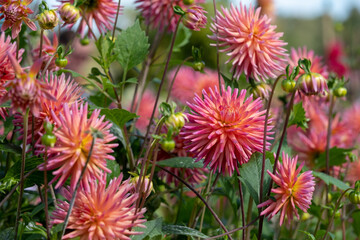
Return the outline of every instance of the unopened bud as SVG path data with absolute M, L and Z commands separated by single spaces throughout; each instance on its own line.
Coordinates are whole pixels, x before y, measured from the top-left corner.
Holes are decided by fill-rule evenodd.
M 79 19 L 80 15 L 79 9 L 77 8 L 73 5 L 69 3 L 63 3 L 58 9 L 59 14 L 62 20 L 67 24 L 73 24 Z
M 256 98 L 268 99 L 269 98 L 269 94 L 271 90 L 270 86 L 268 84 L 264 83 L 259 83 L 251 87 L 250 91 L 254 96 Z
M 42 13 L 38 14 L 37 19 L 42 30 L 51 30 L 58 25 L 58 17 L 55 11 L 56 10 L 44 10 Z
M 205 28 L 207 23 L 207 19 L 205 15 L 205 13 L 207 13 L 202 7 L 198 6 L 193 6 L 188 9 L 187 9 L 185 14 L 182 20 L 184 26 L 192 30 L 196 31 L 200 31 L 202 29 L 200 28 Z
M 306 73 L 301 76 L 298 80 L 298 81 L 302 81 L 300 83 L 300 88 L 302 92 L 306 95 L 313 95 L 318 94 L 324 92 L 327 88 L 327 81 L 321 74 L 310 72 L 312 73 Z
M 169 117 L 167 119 L 165 122 L 165 123 L 168 128 L 171 127 L 175 128 L 176 129 L 181 129 L 185 124 L 185 122 L 187 118 L 185 114 L 181 112 L 176 112 L 178 113 L 173 114 Z

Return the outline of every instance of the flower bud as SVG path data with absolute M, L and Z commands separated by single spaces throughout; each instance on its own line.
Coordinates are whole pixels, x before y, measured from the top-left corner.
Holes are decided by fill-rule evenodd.
M 259 98 L 259 97 L 263 99 L 268 99 L 271 89 L 269 85 L 265 83 L 261 82 L 251 87 L 250 92 L 251 93 L 252 93 L 255 98 Z
M 300 90 L 306 95 L 314 95 L 322 92 L 327 89 L 327 81 L 321 74 L 310 72 L 312 73 L 306 73 L 301 76 L 298 81 L 302 81 L 300 83 Z
M 161 147 L 164 151 L 169 152 L 170 152 L 175 149 L 175 141 L 171 139 L 170 140 L 164 139 L 166 140 L 161 141 Z
M 205 28 L 206 27 L 207 19 L 205 15 L 205 13 L 207 13 L 202 7 L 198 6 L 193 6 L 188 9 L 187 9 L 185 14 L 182 20 L 184 26 L 192 30 L 196 31 L 200 31 L 201 28 Z
M 169 117 L 166 119 L 165 123 L 168 128 L 171 127 L 175 128 L 176 129 L 180 129 L 185 125 L 185 121 L 187 118 L 185 114 L 181 112 L 176 112 L 178 113 L 173 114 Z
M 194 3 L 194 0 L 183 0 L 183 3 L 186 5 L 190 5 Z
M 51 30 L 58 25 L 58 17 L 55 11 L 56 10 L 44 10 L 42 13 L 38 14 L 37 19 L 41 29 L 46 30 Z
M 144 183 L 142 183 L 143 185 L 143 190 L 144 194 L 147 190 L 147 193 L 146 198 L 150 195 L 151 191 L 154 191 L 153 184 L 154 183 L 150 182 L 149 176 L 145 176 Z M 131 182 L 133 185 L 135 189 L 140 179 L 138 175 L 136 174 L 135 176 L 131 178 Z
M 55 135 L 53 134 L 46 133 L 42 136 L 41 140 L 42 144 L 49 147 L 54 147 L 55 144 L 57 139 Z
M 337 87 L 339 88 L 334 89 L 333 94 L 334 92 L 334 96 L 338 97 L 342 97 L 346 96 L 347 92 L 347 89 L 344 87 Z
M 69 3 L 63 3 L 58 9 L 59 14 L 62 20 L 67 24 L 73 24 L 79 19 L 80 15 L 79 9 L 77 8 L 73 5 Z
M 282 85 L 281 85 L 283 90 L 288 93 L 293 92 L 294 88 L 295 90 L 296 82 L 293 80 L 289 79 L 285 79 L 282 81 Z
M 199 72 L 203 71 L 204 67 L 205 67 L 205 63 L 202 61 L 197 61 L 193 63 L 192 66 L 195 71 L 199 71 Z
M 355 190 L 353 190 L 353 192 L 352 190 L 348 196 L 349 199 L 351 203 L 356 204 L 360 204 L 360 192 L 359 192 Z

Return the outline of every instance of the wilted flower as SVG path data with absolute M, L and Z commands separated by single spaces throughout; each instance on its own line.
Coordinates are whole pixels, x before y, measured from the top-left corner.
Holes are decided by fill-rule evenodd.
M 66 24 L 73 24 L 79 19 L 80 15 L 79 9 L 77 8 L 73 5 L 69 3 L 63 3 L 58 9 L 59 14 L 61 18 L 65 23 Z
M 276 26 L 270 24 L 270 20 L 266 15 L 260 16 L 260 8 L 255 9 L 251 5 L 248 11 L 240 2 L 240 10 L 231 5 L 230 11 L 222 7 L 223 14 L 218 11 L 216 18 L 211 25 L 211 31 L 215 34 L 209 37 L 213 40 L 219 41 L 219 47 L 225 47 L 219 51 L 226 52 L 230 58 L 226 63 L 232 61 L 232 66 L 231 71 L 234 72 L 234 77 L 238 79 L 243 72 L 248 79 L 252 78 L 259 81 L 277 77 L 277 72 L 284 70 L 286 60 L 283 56 L 287 56 L 286 51 L 283 47 L 288 44 L 279 39 L 284 34 L 274 32 Z M 216 44 L 211 45 L 216 46 Z
M 188 101 L 192 101 L 195 94 L 201 95 L 202 90 L 211 87 L 218 85 L 218 76 L 217 72 L 207 68 L 204 69 L 204 73 L 198 72 L 187 66 L 180 67 L 181 68 L 176 76 L 171 95 L 174 99 L 184 104 Z M 169 81 L 173 81 L 171 80 L 175 77 L 176 69 L 169 72 L 168 77 Z
M 42 13 L 38 14 L 37 19 L 41 29 L 46 30 L 51 30 L 58 25 L 58 18 L 57 14 L 55 10 L 44 10 Z
M 303 162 L 296 170 L 297 156 L 293 159 L 283 152 L 282 157 L 283 162 L 279 164 L 275 175 L 268 170 L 267 171 L 271 178 L 279 186 L 276 188 L 272 188 L 270 192 L 275 193 L 274 199 L 270 199 L 258 205 L 258 208 L 268 206 L 266 209 L 261 212 L 261 215 L 265 215 L 269 220 L 277 214 L 281 209 L 280 220 L 280 225 L 281 227 L 286 214 L 289 224 L 295 214 L 299 220 L 299 217 L 297 207 L 306 213 L 309 207 L 310 207 L 313 194 L 315 187 L 315 181 L 311 171 L 307 171 L 299 175 L 299 174 L 304 164 Z
M 206 27 L 207 19 L 205 15 L 207 13 L 202 7 L 198 6 L 191 6 L 190 8 L 186 10 L 185 14 L 182 20 L 184 25 L 188 28 L 195 31 L 200 31 L 201 29 Z
M 53 71 L 58 70 L 58 68 L 55 63 L 57 53 L 58 43 L 58 39 L 56 34 L 54 31 L 53 38 L 53 42 L 51 45 L 51 41 L 44 33 L 43 37 L 43 41 L 41 59 L 43 59 L 43 62 L 41 68 L 44 71 L 47 64 L 48 66 L 47 70 Z M 35 60 L 39 59 L 40 45 L 40 43 L 37 48 L 33 49 L 33 51 L 32 52 Z
M 6 29 L 11 28 L 12 30 L 12 38 L 15 39 L 19 33 L 21 29 L 22 21 L 31 29 L 34 31 L 37 29 L 35 24 L 28 18 L 28 15 L 33 13 L 33 11 L 27 6 L 33 1 L 31 0 L 14 0 L 12 1 L 8 1 L 7 3 L 0 7 L 0 20 L 4 19 L 4 21 L 1 28 L 1 31 L 5 31 Z
M 94 21 L 100 33 L 103 34 L 108 30 L 112 30 L 114 21 L 113 21 L 116 16 L 117 10 L 117 3 L 112 0 L 95 0 L 91 1 L 83 1 L 79 7 L 81 14 L 81 20 L 80 25 L 78 29 L 79 33 L 84 37 L 86 28 L 87 30 L 87 25 L 86 21 L 88 21 L 91 29 L 93 29 L 93 21 Z M 61 0 L 60 2 L 64 4 L 67 3 L 74 4 L 75 0 Z M 91 31 L 88 31 L 88 37 L 92 36 Z M 69 24 L 69 27 L 71 27 L 75 24 Z
M 67 233 L 62 239 L 70 239 L 78 237 L 81 239 L 119 239 L 130 240 L 130 235 L 138 235 L 142 233 L 132 230 L 135 227 L 145 227 L 142 223 L 146 222 L 143 215 L 147 209 L 144 208 L 136 212 L 136 202 L 138 198 L 138 194 L 131 192 L 133 185 L 127 180 L 122 182 L 123 175 L 122 174 L 117 178 L 111 180 L 106 189 L 106 176 L 104 173 L 99 180 L 93 179 L 89 179 L 89 188 L 81 186 L 77 194 L 67 227 Z M 59 201 L 58 206 L 52 214 L 52 224 L 58 224 L 63 223 L 69 210 L 69 205 L 73 192 L 69 189 L 63 188 L 62 191 L 66 201 Z
M 177 22 L 179 21 L 180 16 L 174 13 L 173 8 L 175 6 L 179 6 L 185 11 L 190 7 L 204 2 L 204 0 L 197 0 L 193 1 L 193 5 L 188 5 L 183 2 L 183 0 L 136 0 L 135 2 L 138 4 L 137 7 L 141 12 L 143 17 L 145 18 L 146 24 L 151 25 L 155 29 L 159 31 L 167 30 L 171 32 L 175 32 Z
M 5 95 L 0 98 L 0 102 L 3 103 L 11 99 L 12 110 L 16 110 L 19 108 L 24 114 L 29 107 L 31 113 L 35 116 L 38 117 L 41 109 L 41 102 L 47 99 L 51 100 L 55 100 L 53 96 L 50 94 L 51 86 L 50 86 L 42 81 L 37 80 L 36 76 L 40 69 L 42 62 L 42 60 L 35 61 L 30 70 L 29 73 L 25 73 L 21 67 L 18 62 L 11 54 L 7 54 L 12 64 L 15 71 L 16 77 L 13 81 L 8 81 L 2 86 L 5 88 L 9 88 Z
M 113 152 L 112 148 L 119 146 L 111 143 L 115 138 L 110 132 L 111 125 L 108 121 L 104 122 L 104 116 L 99 118 L 100 110 L 94 110 L 88 120 L 87 116 L 88 112 L 87 108 L 88 104 L 78 106 L 77 102 L 69 107 L 68 104 L 64 104 L 64 110 L 58 117 L 53 109 L 51 113 L 56 127 L 54 131 L 57 141 L 54 147 L 48 149 L 49 158 L 48 159 L 47 170 L 57 169 L 53 173 L 54 177 L 53 182 L 59 180 L 55 187 L 57 188 L 63 185 L 68 178 L 71 177 L 70 184 L 70 188 L 74 189 L 76 184 L 80 177 L 81 172 L 90 153 L 90 149 L 93 139 L 92 132 L 97 131 L 102 134 L 102 138 L 96 138 L 91 156 L 82 180 L 85 189 L 88 187 L 89 180 L 95 178 L 99 179 L 103 171 L 107 173 L 112 172 L 106 166 L 106 160 L 114 160 L 115 158 L 109 154 Z M 39 166 L 40 170 L 44 170 L 44 164 Z
M 204 159 L 205 166 L 209 165 L 212 170 L 224 173 L 232 174 L 235 168 L 247 162 L 254 152 L 262 152 L 263 148 L 263 142 L 265 118 L 265 111 L 261 110 L 263 106 L 260 98 L 253 100 L 252 96 L 246 99 L 246 90 L 241 90 L 240 95 L 238 89 L 232 90 L 229 86 L 226 91 L 224 86 L 222 86 L 222 96 L 216 86 L 214 91 L 209 87 L 209 92 L 203 91 L 203 99 L 197 95 L 194 99 L 194 103 L 187 103 L 192 111 L 187 115 L 189 120 L 183 128 L 181 135 L 184 139 L 186 149 L 198 160 Z M 269 120 L 268 130 L 271 131 L 272 127 Z M 273 133 L 268 132 L 269 135 Z

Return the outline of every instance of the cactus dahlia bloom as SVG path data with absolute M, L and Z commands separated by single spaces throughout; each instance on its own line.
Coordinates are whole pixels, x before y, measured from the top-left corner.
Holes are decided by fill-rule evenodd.
M 260 98 L 253 100 L 252 96 L 246 99 L 246 90 L 241 90 L 240 95 L 238 89 L 234 89 L 233 93 L 229 86 L 226 91 L 224 86 L 222 86 L 222 96 L 215 85 L 215 90 L 209 88 L 209 92 L 203 91 L 203 99 L 196 94 L 194 99 L 194 103 L 187 103 L 192 111 L 187 114 L 188 120 L 180 133 L 184 140 L 185 148 L 198 160 L 204 159 L 205 166 L 209 165 L 212 170 L 231 175 L 236 167 L 247 162 L 254 152 L 262 152 L 263 148 L 263 143 L 265 116 L 265 112 Z M 268 125 L 269 132 L 272 128 L 269 119 Z M 268 136 L 273 133 L 267 132 Z M 267 143 L 267 147 L 271 144 Z
M 41 68 L 43 72 L 44 71 L 47 64 L 48 66 L 47 70 L 54 71 L 58 70 L 58 68 L 55 63 L 57 53 L 58 43 L 58 39 L 56 34 L 54 31 L 53 38 L 53 42 L 51 45 L 51 41 L 44 33 L 43 37 L 43 41 L 41 59 L 42 57 L 43 61 Z M 40 43 L 37 48 L 32 51 L 35 60 L 39 59 Z
M 142 223 L 146 222 L 143 215 L 147 209 L 144 208 L 136 212 L 136 201 L 138 198 L 138 194 L 132 193 L 133 185 L 130 180 L 122 181 L 123 176 L 122 174 L 117 178 L 111 180 L 106 189 L 106 174 L 103 174 L 99 180 L 94 179 L 90 179 L 88 188 L 81 186 L 77 194 L 67 227 L 67 233 L 62 239 L 70 239 L 78 237 L 81 239 L 119 239 L 130 240 L 130 236 L 142 234 L 143 233 L 130 230 L 136 227 L 145 227 Z M 67 214 L 72 196 L 70 189 L 63 188 L 62 190 L 65 201 L 60 200 L 57 208 L 53 213 L 51 217 L 51 224 L 58 224 L 63 223 Z
M 95 178 L 99 179 L 103 171 L 108 173 L 112 172 L 106 166 L 106 159 L 112 160 L 116 159 L 109 154 L 113 152 L 112 148 L 116 147 L 119 145 L 108 143 L 116 139 L 110 132 L 111 125 L 108 121 L 104 122 L 104 116 L 99 118 L 100 109 L 94 110 L 89 119 L 87 118 L 88 111 L 88 107 L 87 103 L 79 107 L 77 101 L 70 108 L 68 104 L 64 104 L 64 111 L 57 116 L 54 110 L 51 111 L 52 117 L 56 127 L 53 132 L 57 138 L 55 146 L 48 149 L 49 155 L 47 169 L 50 170 L 56 169 L 53 173 L 55 176 L 52 182 L 59 180 L 55 187 L 57 188 L 63 185 L 68 178 L 71 177 L 70 184 L 70 188 L 74 189 L 79 178 L 82 170 L 88 157 L 93 138 L 91 133 L 95 130 L 102 134 L 102 138 L 96 138 L 91 156 L 82 180 L 82 183 L 86 189 L 90 179 Z M 44 170 L 44 164 L 39 166 L 39 170 Z
M 82 89 L 77 83 L 73 81 L 70 77 L 66 79 L 65 74 L 58 76 L 54 75 L 51 71 L 46 74 L 45 82 L 53 88 L 48 92 L 57 100 L 53 101 L 47 99 L 43 99 L 41 103 L 41 110 L 39 116 L 34 118 L 34 129 L 32 129 L 32 115 L 29 116 L 29 122 L 28 126 L 30 126 L 28 131 L 27 140 L 28 144 L 31 143 L 32 138 L 32 132 L 34 132 L 34 140 L 36 147 L 40 147 L 42 151 L 44 149 L 41 143 L 41 137 L 45 132 L 43 125 L 45 121 L 52 123 L 54 123 L 54 120 L 52 116 L 53 111 L 57 117 L 63 112 L 64 103 L 70 106 L 77 102 L 81 102 Z M 14 125 L 19 126 L 20 130 L 21 138 L 23 137 L 23 120 L 22 115 L 16 114 L 15 116 Z M 55 129 L 57 128 L 55 125 Z
M 174 13 L 173 8 L 175 6 L 180 6 L 185 12 L 188 7 L 184 4 L 183 0 L 136 0 L 135 2 L 138 4 L 137 7 L 141 12 L 144 18 L 145 18 L 146 24 L 151 25 L 154 29 L 158 29 L 160 31 L 166 30 L 170 32 L 174 32 L 176 28 L 177 23 L 180 18 L 180 16 Z M 204 2 L 204 0 L 195 0 L 193 5 L 189 5 L 192 6 L 197 5 Z
M 283 152 L 282 157 L 283 162 L 278 165 L 278 169 L 274 175 L 268 169 L 267 171 L 271 178 L 279 186 L 276 188 L 272 188 L 270 192 L 275 193 L 275 200 L 270 199 L 258 205 L 258 208 L 267 206 L 267 208 L 261 212 L 261 215 L 265 215 L 269 220 L 277 214 L 281 209 L 280 220 L 280 225 L 281 227 L 286 214 L 289 224 L 293 217 L 294 213 L 299 218 L 297 207 L 306 213 L 309 207 L 310 207 L 313 194 L 315 187 L 315 181 L 311 171 L 307 171 L 299 175 L 304 163 L 303 163 L 296 169 L 297 160 L 297 156 L 293 159 Z
M 6 29 L 11 28 L 12 32 L 11 36 L 14 40 L 17 37 L 21 29 L 22 21 L 24 21 L 27 26 L 34 31 L 36 31 L 36 26 L 28 17 L 28 15 L 33 13 L 33 11 L 27 6 L 33 1 L 31 0 L 11 0 L 13 1 L 7 0 L 0 8 L 0 20 L 4 19 L 4 21 L 1 28 L 1 31 L 5 31 Z
M 82 2 L 82 3 L 79 7 L 81 15 L 80 21 L 80 25 L 78 29 L 79 33 L 84 37 L 85 36 L 85 32 L 88 26 L 86 22 L 87 20 L 92 30 L 93 28 L 93 20 L 96 26 L 101 34 L 105 34 L 107 30 L 113 30 L 114 18 L 116 17 L 117 9 L 117 2 L 110 0 L 87 0 Z M 68 3 L 74 5 L 75 0 L 60 0 L 61 4 Z M 92 36 L 91 31 L 88 31 L 87 35 L 90 37 Z M 70 29 L 74 24 L 69 24 Z M 122 8 L 120 6 L 120 11 Z
M 248 11 L 240 2 L 240 9 L 233 6 L 229 10 L 222 7 L 223 14 L 218 11 L 216 17 L 211 25 L 212 36 L 209 36 L 210 39 L 219 41 L 219 47 L 224 47 L 219 51 L 226 52 L 230 58 L 226 63 L 232 61 L 232 66 L 231 71 L 234 72 L 234 77 L 238 79 L 243 72 L 247 78 L 252 78 L 259 82 L 268 78 L 273 78 L 277 77 L 277 72 L 283 71 L 285 67 L 285 63 L 286 49 L 281 48 L 288 44 L 279 39 L 284 34 L 274 32 L 276 26 L 270 24 L 270 20 L 266 15 L 260 16 L 260 8 L 255 9 L 251 5 Z M 217 44 L 211 44 L 213 47 Z

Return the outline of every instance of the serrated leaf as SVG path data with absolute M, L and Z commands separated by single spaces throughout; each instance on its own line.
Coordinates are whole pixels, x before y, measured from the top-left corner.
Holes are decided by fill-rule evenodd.
M 145 33 L 141 28 L 138 19 L 134 25 L 128 28 L 121 33 L 116 39 L 114 50 L 117 60 L 124 69 L 128 70 L 141 63 L 145 58 L 148 52 L 149 45 L 148 38 Z
M 13 117 L 7 117 L 5 121 L 4 122 L 4 131 L 2 135 L 0 137 L 0 141 L 3 142 L 5 138 L 6 138 L 10 131 L 12 131 L 14 128 L 13 121 Z
M 1 144 L 0 142 L 0 151 L 13 153 L 16 154 L 20 154 L 22 153 L 22 149 L 17 145 L 11 143 Z
M 248 163 L 242 165 L 240 169 L 240 176 L 239 178 L 249 191 L 250 195 L 254 200 L 256 204 L 259 204 L 260 180 L 261 182 L 262 159 L 262 154 L 258 153 L 254 153 L 250 159 Z M 266 157 L 265 163 L 265 167 L 263 187 L 263 196 L 265 196 L 269 189 L 270 185 L 270 177 L 266 171 L 268 170 L 272 171 L 272 166 L 269 159 Z
M 115 124 L 121 128 L 123 128 L 126 123 L 131 120 L 137 117 L 137 115 L 128 111 L 124 109 L 102 109 L 100 113 L 106 116 L 107 119 L 111 121 Z
M 136 232 L 143 232 L 143 234 L 139 235 L 134 235 L 130 238 L 133 240 L 140 240 L 147 239 L 145 240 L 157 239 L 161 239 L 162 233 L 162 219 L 160 218 L 155 219 L 144 223 L 142 224 L 146 226 L 146 228 L 135 227 L 133 230 Z
M 346 162 L 347 160 L 346 161 L 347 154 L 351 152 L 354 149 L 346 149 L 334 147 L 329 150 L 329 165 L 330 167 L 335 166 L 339 166 Z M 316 168 L 320 169 L 321 168 L 325 168 L 326 166 L 326 153 L 324 152 L 323 154 L 322 152 L 316 160 L 315 163 Z
M 304 240 L 316 240 L 314 236 L 312 236 L 314 235 L 306 231 L 299 230 L 299 232 L 303 233 L 308 237 Z
M 314 176 L 319 178 L 324 181 L 327 185 L 332 184 L 342 190 L 345 190 L 349 188 L 350 186 L 347 185 L 347 184 L 340 180 L 326 174 L 325 173 L 313 171 L 312 173 Z
M 300 127 L 305 130 L 306 129 L 308 128 L 308 124 L 306 123 L 310 120 L 306 118 L 305 113 L 306 113 L 302 105 L 302 101 L 298 102 L 300 103 L 294 104 L 291 114 L 290 114 L 288 126 L 297 125 L 295 126 Z
M 160 161 L 156 163 L 157 165 L 165 167 L 182 168 L 203 168 L 204 166 L 204 164 L 200 161 L 196 162 L 196 160 L 190 157 L 176 157 L 172 158 Z
M 197 230 L 185 226 L 175 225 L 164 225 L 163 224 L 162 229 L 163 234 L 167 234 L 168 235 L 172 234 L 177 235 L 182 235 L 195 237 L 204 238 L 210 238 Z
M 114 45 L 115 45 L 113 41 L 108 37 L 110 36 L 101 36 L 95 43 L 96 46 L 100 55 L 100 57 L 96 60 L 100 66 L 105 70 L 103 71 L 108 71 L 111 63 L 115 60 L 116 56 L 117 55 L 113 54 Z

